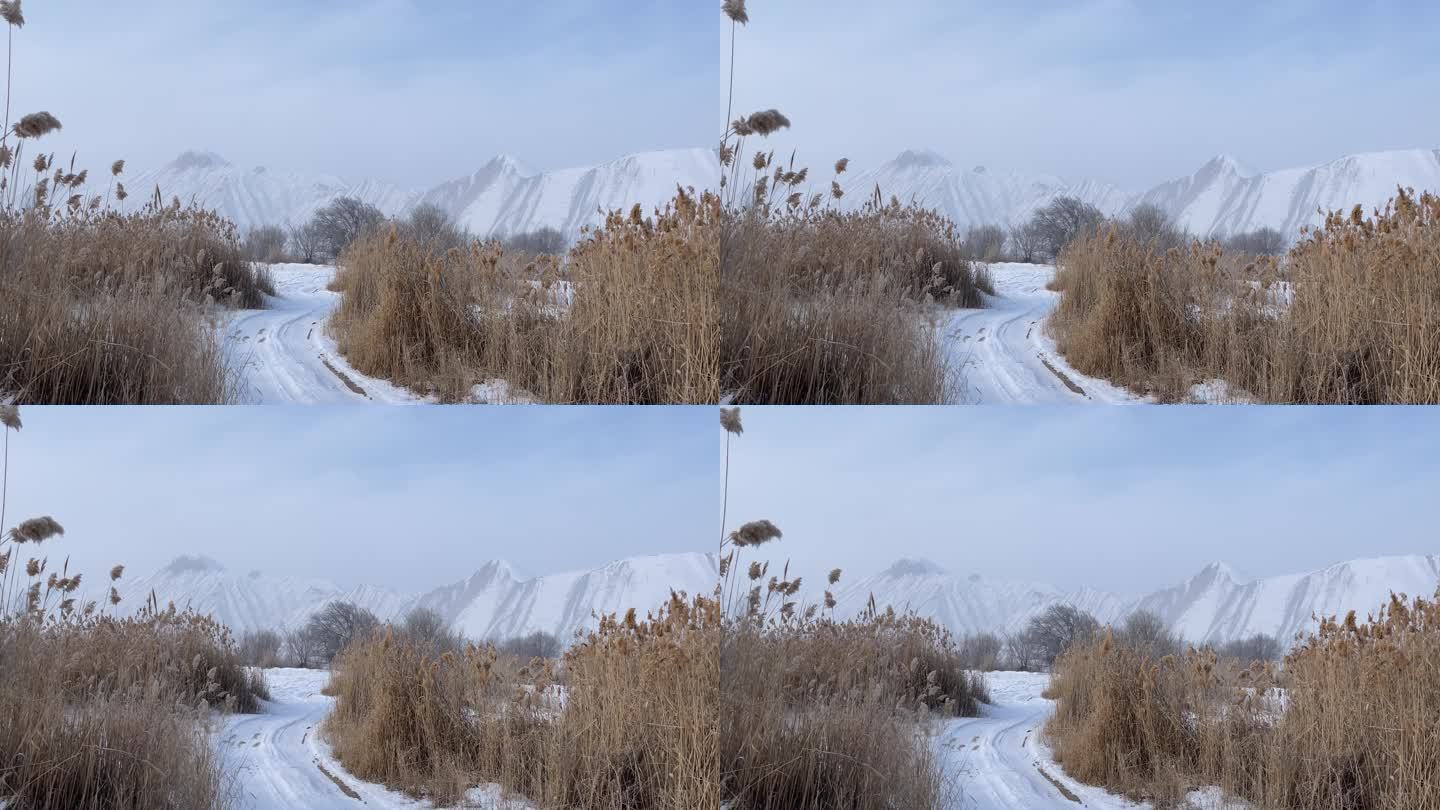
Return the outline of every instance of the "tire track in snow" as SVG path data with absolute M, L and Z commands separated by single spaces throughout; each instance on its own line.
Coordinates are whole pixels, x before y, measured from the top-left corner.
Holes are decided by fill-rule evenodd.
M 989 266 L 997 294 L 988 297 L 986 309 L 947 310 L 940 329 L 951 372 L 951 386 L 960 402 L 980 404 L 1046 402 L 1107 403 L 1139 400 L 1135 395 L 1106 381 L 1081 375 L 1068 365 L 1045 334 L 1044 323 L 1060 299 L 1058 294 L 1045 288 L 1054 276 L 1054 267 L 1046 265 L 999 263 Z
M 386 381 L 367 377 L 354 370 L 339 353 L 333 341 L 325 333 L 325 323 L 340 299 L 338 294 L 327 289 L 335 274 L 335 267 L 319 265 L 279 264 L 270 267 L 278 295 L 268 298 L 266 309 L 237 311 L 222 322 L 221 337 L 224 350 L 241 376 L 244 400 L 263 403 L 414 402 L 424 399 Z

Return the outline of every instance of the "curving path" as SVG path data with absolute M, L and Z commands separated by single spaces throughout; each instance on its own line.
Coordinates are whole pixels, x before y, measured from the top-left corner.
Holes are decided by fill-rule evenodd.
M 328 680 L 328 671 L 279 668 L 264 671 L 273 699 L 264 702 L 262 714 L 226 716 L 215 741 L 236 807 L 248 810 L 275 810 L 297 808 L 328 810 L 370 808 L 416 810 L 433 807 L 429 802 L 419 801 L 380 785 L 363 782 L 346 773 L 317 731 L 335 701 L 320 693 Z M 523 802 L 501 799 L 498 789 L 493 786 L 471 790 L 465 806 L 495 810 L 521 810 L 532 807 Z
M 424 401 L 420 396 L 383 380 L 367 377 L 354 370 L 344 359 L 323 328 L 340 295 L 327 289 L 336 272 L 333 266 L 297 264 L 277 264 L 270 267 L 277 294 L 269 299 L 267 309 L 237 311 L 222 321 L 221 333 L 224 350 L 241 376 L 244 401 L 262 403 L 409 402 Z
M 1045 288 L 1055 274 L 1054 266 L 997 262 L 989 266 L 997 295 L 988 297 L 986 309 L 948 310 L 939 327 L 949 361 L 952 391 L 959 402 L 977 404 L 1066 402 L 1073 403 L 1108 403 L 1140 401 L 1139 397 L 1106 381 L 1079 374 L 1062 358 L 1044 331 L 1045 321 L 1058 302 L 1059 294 Z

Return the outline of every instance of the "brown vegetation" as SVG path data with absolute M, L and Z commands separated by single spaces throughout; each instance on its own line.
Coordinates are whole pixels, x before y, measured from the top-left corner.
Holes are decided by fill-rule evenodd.
M 125 162 L 115 161 L 104 194 L 87 192 L 88 171 L 56 165 L 53 154 L 26 158 L 25 146 L 61 126 L 50 113 L 33 113 L 0 134 L 0 302 L 0 399 L 57 404 L 225 403 L 236 399 L 234 383 L 202 312 L 209 303 L 259 307 L 262 292 L 271 292 L 267 278 L 245 260 L 232 225 L 211 213 L 154 200 L 139 213 L 121 214 L 109 207 L 128 196 L 119 178 Z
M 928 620 L 870 608 L 855 620 L 835 619 L 833 595 L 827 590 L 821 603 L 806 606 L 801 600 L 802 579 L 790 576 L 788 565 L 776 576 L 762 559 L 743 560 L 743 550 L 778 540 L 782 532 L 769 521 L 750 522 L 731 532 L 722 544 L 721 597 L 726 610 L 720 652 L 720 781 L 722 797 L 738 810 L 814 810 L 837 807 L 876 810 L 893 807 L 937 808 L 945 797 L 944 780 L 930 749 L 923 720 L 931 716 L 974 716 L 987 698 L 981 676 L 965 669 L 962 652 L 943 629 Z M 730 436 L 741 435 L 738 409 L 722 410 L 722 425 Z M 826 579 L 832 587 L 842 575 L 837 568 Z
M 1384 209 L 1367 218 L 1358 205 L 1349 215 L 1334 214 L 1280 259 L 1228 252 L 1213 243 L 1162 252 L 1113 228 L 1075 241 L 1062 253 L 1056 283 L 1063 296 L 1050 323 L 1060 349 L 1075 368 L 1173 401 L 1185 399 L 1194 383 L 1219 378 L 1255 400 L 1274 403 L 1359 404 L 1440 404 L 1440 197 L 1402 192 Z
M 720 389 L 729 401 L 758 404 L 933 404 L 947 400 L 947 376 L 940 344 L 926 317 L 927 306 L 935 302 L 964 307 L 983 306 L 982 291 L 994 294 L 986 269 L 969 261 L 969 249 L 954 225 L 933 212 L 880 199 L 879 189 L 861 211 L 844 212 L 837 207 L 845 192 L 839 181 L 849 161 L 839 160 L 825 192 L 810 193 L 808 168 L 776 161 L 773 152 L 746 153 L 746 141 L 790 127 L 790 119 L 772 108 L 730 120 L 721 139 L 722 192 L 725 196 L 720 278 Z M 732 50 L 738 27 L 751 22 L 742 2 L 721 9 L 731 21 Z
M 1394 596 L 1371 621 L 1324 619 L 1315 633 L 1290 652 L 1279 669 L 1266 662 L 1242 663 L 1207 650 L 1160 657 L 1109 636 L 1074 648 L 1059 660 L 1049 694 L 1057 700 L 1057 712 L 1045 729 L 1066 772 L 1079 780 L 1162 801 L 1178 801 L 1188 789 L 1213 784 L 1262 808 L 1440 808 L 1440 750 L 1435 736 L 1440 720 L 1440 602 Z
M 536 659 L 526 665 L 487 646 L 442 653 L 391 629 L 350 646 L 336 661 L 330 689 L 338 698 L 325 729 L 341 762 L 355 775 L 443 802 L 455 801 L 476 784 L 494 782 L 546 808 L 592 808 L 596 810 L 681 809 L 718 806 L 716 764 L 718 606 L 712 599 L 677 597 L 642 620 L 634 612 L 602 618 L 600 626 L 556 661 Z
M 627 216 L 616 212 L 563 257 L 528 255 L 507 250 L 497 242 L 473 243 L 464 249 L 436 250 L 394 227 L 359 239 L 343 254 L 334 287 L 343 295 L 331 325 L 343 354 L 359 369 L 450 400 L 465 400 L 474 385 L 498 378 L 548 403 L 685 404 L 713 403 L 718 399 L 716 272 L 718 261 L 719 200 L 712 195 L 681 190 L 665 209 L 645 218 L 638 204 Z
M 209 710 L 254 711 L 267 692 L 259 672 L 243 666 L 226 630 L 209 618 L 150 605 L 134 617 L 119 617 L 81 597 L 82 574 L 50 570 L 46 557 L 20 555 L 65 533 L 57 520 L 45 517 L 22 521 L 0 537 L 0 803 L 19 808 L 61 807 L 100 810 L 119 808 L 211 809 L 226 806 L 221 774 L 205 725 Z M 20 428 L 18 413 L 10 406 L 0 406 L 4 432 Z M 121 601 L 114 584 L 124 573 L 119 565 L 110 572 L 109 604 Z M 3 517 L 4 497 L 0 492 L 0 513 Z

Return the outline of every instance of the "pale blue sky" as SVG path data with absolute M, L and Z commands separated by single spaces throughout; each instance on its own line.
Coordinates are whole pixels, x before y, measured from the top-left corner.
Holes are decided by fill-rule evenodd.
M 393 181 L 404 186 L 425 187 L 473 172 L 496 153 L 512 154 L 537 170 L 589 165 L 638 151 L 709 144 L 717 138 L 709 132 L 719 65 L 711 50 L 717 24 L 711 5 L 648 0 L 596 4 L 587 0 L 325 0 L 286 4 L 277 0 L 96 3 L 91 0 L 44 0 L 24 4 L 28 24 L 14 36 L 16 111 L 50 110 L 64 123 L 64 132 L 41 143 L 96 170 L 124 157 L 138 170 L 164 164 L 186 149 L 214 151 L 241 165 Z
M 1227 562 L 1243 575 L 1257 577 L 1306 571 L 1344 560 L 1393 554 L 1440 553 L 1434 530 L 1435 494 L 1440 485 L 1440 408 L 1325 408 L 1289 407 L 1109 407 L 1081 409 L 1034 407 L 904 408 L 743 408 L 744 435 L 732 441 L 729 520 L 732 526 L 758 518 L 771 519 L 785 534 L 771 549 L 772 559 L 789 558 L 811 575 L 839 565 L 857 576 L 877 573 L 902 557 L 929 558 L 953 572 L 1073 587 L 1085 585 L 1135 595 L 1186 579 L 1212 560 Z
M 377 584 L 404 591 L 432 588 L 465 577 L 488 559 L 505 559 L 529 575 L 588 568 L 630 555 L 713 550 L 719 515 L 713 438 L 714 408 L 492 407 L 237 407 L 214 408 L 22 407 L 23 431 L 10 434 L 10 489 L 6 528 L 30 517 L 50 514 L 66 528 L 66 535 L 42 547 L 56 564 L 68 554 L 79 569 L 95 572 L 123 562 L 136 574 L 156 569 L 180 554 L 208 555 L 232 569 L 331 579 L 341 584 Z
M 1203 4 L 1141 0 L 1024 0 L 1002 3 L 973 0 L 897 0 L 885 4 L 853 0 L 754 0 L 748 5 L 752 23 L 739 31 L 735 64 L 738 112 L 776 107 L 793 119 L 793 129 L 770 144 L 786 155 L 798 147 L 798 162 L 819 168 L 847 155 L 858 169 L 876 165 L 911 147 L 933 149 L 960 165 L 1105 181 L 1137 190 L 1193 172 L 1214 155 L 1227 152 L 1257 171 L 1319 163 L 1357 152 L 1440 145 L 1440 106 L 1429 102 L 1440 82 L 1440 5 L 1422 0 L 1382 0 L 1360 3 L 1335 0 L 1223 0 Z M 729 72 L 729 21 L 721 30 L 722 77 Z

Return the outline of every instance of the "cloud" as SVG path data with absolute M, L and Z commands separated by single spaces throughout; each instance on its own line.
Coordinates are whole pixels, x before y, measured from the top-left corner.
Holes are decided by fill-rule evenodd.
M 1386 16 L 1339 2 L 1262 4 L 1164 4 L 1114 0 L 1004 4 L 915 0 L 890 4 L 799 0 L 752 12 L 752 23 L 737 32 L 736 105 L 742 111 L 777 106 L 794 121 L 794 129 L 766 145 L 816 166 L 849 155 L 860 169 L 875 166 L 908 147 L 932 148 L 961 164 L 1108 182 L 1138 190 L 1190 173 L 1215 154 L 1232 154 L 1259 171 L 1304 165 L 1364 151 L 1434 145 L 1440 111 L 1417 103 L 1440 79 L 1440 61 L 1426 41 L 1440 13 L 1418 2 Z M 722 27 L 721 75 L 729 72 L 729 27 Z
M 69 554 L 80 570 L 97 571 L 122 562 L 136 575 L 157 568 L 181 553 L 210 556 L 235 569 L 419 590 L 454 581 L 491 559 L 507 559 L 522 570 L 537 574 L 594 567 L 624 556 L 712 549 L 718 510 L 710 433 L 714 409 L 494 408 L 387 408 L 376 411 L 338 407 L 114 408 L 24 408 L 25 429 L 11 436 L 8 519 L 51 514 L 68 529 L 65 537 L 43 548 L 55 563 Z
M 587 165 L 637 151 L 707 143 L 710 100 L 695 88 L 714 88 L 718 74 L 714 60 L 696 58 L 714 22 L 695 7 L 647 2 L 606 10 L 575 2 L 422 3 L 381 0 L 295 4 L 218 2 L 98 4 L 57 0 L 28 12 L 29 23 L 15 38 L 16 110 L 49 109 L 65 123 L 65 131 L 42 145 L 93 167 L 124 156 L 136 171 L 160 166 L 187 148 L 216 151 L 235 163 L 294 172 L 377 178 L 420 189 L 473 171 L 494 153 L 513 153 L 540 169 Z

